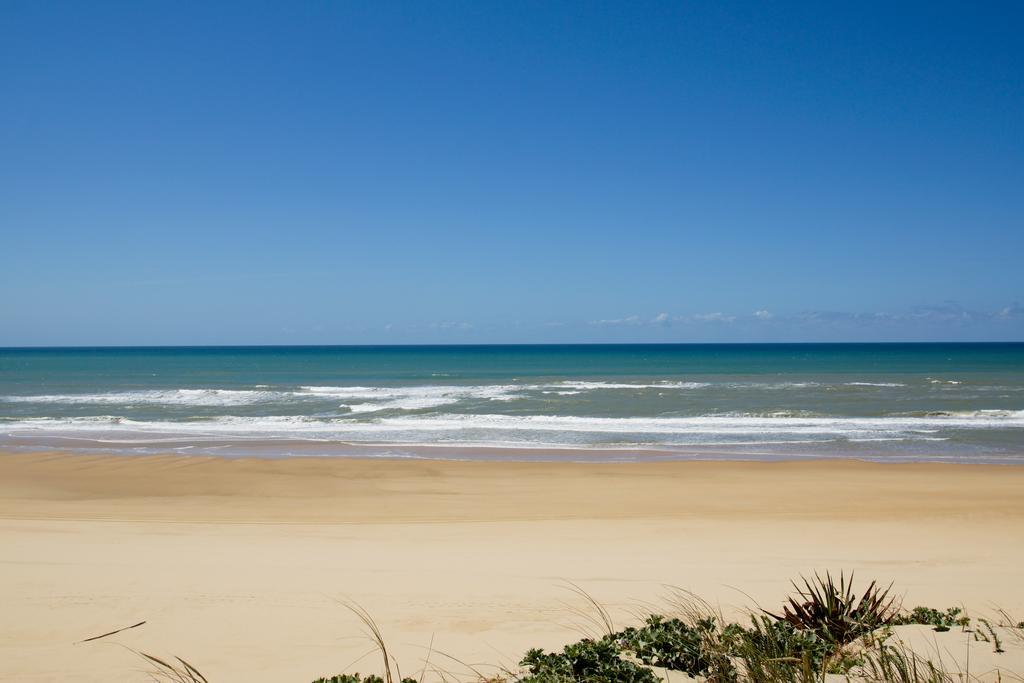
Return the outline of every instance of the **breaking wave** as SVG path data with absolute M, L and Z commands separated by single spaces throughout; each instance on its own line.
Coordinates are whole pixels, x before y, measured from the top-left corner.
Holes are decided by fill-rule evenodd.
M 262 390 L 196 389 L 169 389 L 167 390 L 149 390 L 97 393 L 37 395 L 16 395 L 0 397 L 0 401 L 16 403 L 63 404 L 74 405 L 181 405 L 204 406 L 234 406 L 251 404 L 275 400 L 279 396 L 278 392 Z
M 547 445 L 571 447 L 599 446 L 611 443 L 638 446 L 710 445 L 732 443 L 769 444 L 798 439 L 817 441 L 943 440 L 954 430 L 1024 429 L 1024 411 L 974 411 L 966 414 L 871 417 L 813 417 L 788 415 L 711 415 L 688 417 L 588 417 L 547 415 L 454 414 L 394 416 L 359 419 L 342 417 L 282 416 L 229 416 L 181 421 L 144 421 L 115 416 L 52 418 L 32 418 L 0 421 L 0 431 L 17 438 L 45 434 L 78 436 L 82 438 L 128 438 L 133 436 L 142 441 L 154 435 L 172 435 L 184 438 L 255 439 L 303 439 L 357 443 L 437 443 L 453 445 L 486 444 Z

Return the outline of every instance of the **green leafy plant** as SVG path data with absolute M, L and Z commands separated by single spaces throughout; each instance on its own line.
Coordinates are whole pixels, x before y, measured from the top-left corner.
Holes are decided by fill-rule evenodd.
M 693 675 L 701 675 L 707 672 L 711 666 L 710 654 L 705 646 L 706 634 L 716 628 L 714 617 L 710 617 L 691 625 L 678 618 L 668 618 L 658 615 L 650 615 L 643 626 L 638 628 L 630 627 L 612 636 L 621 648 L 630 651 L 641 661 L 646 664 L 684 672 Z
M 963 614 L 963 610 L 959 607 L 951 607 L 943 611 L 930 607 L 918 606 L 908 612 L 897 614 L 890 623 L 894 625 L 905 625 L 916 624 L 933 626 L 935 631 L 943 632 L 948 631 L 954 626 L 965 628 L 970 625 L 970 618 Z
M 658 679 L 650 669 L 622 657 L 621 652 L 610 637 L 599 640 L 585 639 L 565 647 L 561 653 L 546 653 L 539 649 L 531 649 L 520 663 L 529 673 L 518 680 L 523 683 L 658 683 Z

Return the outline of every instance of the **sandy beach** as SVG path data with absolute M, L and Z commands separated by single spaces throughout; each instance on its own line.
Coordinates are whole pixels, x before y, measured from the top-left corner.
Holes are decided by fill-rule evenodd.
M 787 592 L 788 580 L 816 569 L 855 570 L 859 577 L 893 581 L 908 605 L 962 605 L 981 614 L 996 605 L 1024 615 L 1020 570 L 1024 556 L 1024 467 L 834 462 L 676 462 L 603 465 L 304 458 L 270 460 L 164 456 L 131 457 L 9 453 L 0 455 L 0 681 L 144 681 L 143 665 L 127 648 L 188 658 L 213 681 L 307 682 L 320 675 L 379 668 L 376 655 L 354 662 L 370 648 L 356 620 L 338 601 L 353 599 L 374 615 L 406 671 L 418 671 L 432 638 L 434 663 L 457 672 L 462 668 L 437 650 L 467 662 L 511 665 L 531 646 L 556 647 L 581 635 L 572 608 L 581 602 L 565 585 L 571 580 L 608 605 L 623 626 L 648 602 L 662 601 L 671 585 L 717 600 L 727 615 L 757 602 L 775 607 Z M 78 641 L 142 621 L 146 625 L 92 643 Z
M 1024 3 L 632 2 L 55 2 L 0 1 L 0 411 L 0 683 L 1024 683 L 1024 46 Z

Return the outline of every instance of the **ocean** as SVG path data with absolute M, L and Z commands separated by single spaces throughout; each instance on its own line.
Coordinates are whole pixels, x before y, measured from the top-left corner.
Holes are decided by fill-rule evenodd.
M 62 449 L 82 452 L 134 454 L 164 453 L 280 457 L 295 455 L 597 461 L 676 459 L 771 459 L 849 457 L 882 461 L 1024 462 L 1024 343 L 939 343 L 931 344 L 749 344 L 465 346 L 66 348 L 0 349 L 0 450 Z

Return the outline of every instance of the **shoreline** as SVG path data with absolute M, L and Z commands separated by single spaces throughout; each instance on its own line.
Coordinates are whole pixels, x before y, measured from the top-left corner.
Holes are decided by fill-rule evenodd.
M 575 519 L 626 519 L 705 516 L 734 518 L 746 515 L 812 517 L 820 520 L 855 512 L 866 518 L 897 514 L 943 518 L 974 503 L 982 487 L 986 503 L 1024 512 L 1024 467 L 1004 464 L 912 462 L 881 463 L 848 458 L 821 458 L 770 460 L 698 459 L 620 462 L 600 462 L 302 456 L 272 458 L 195 455 L 97 455 L 57 451 L 26 453 L 0 450 L 0 519 L 108 519 L 182 521 L 237 521 L 313 523 Z M 872 497 L 888 499 L 884 512 L 870 506 L 858 510 L 857 493 L 870 485 Z M 827 480 L 829 487 L 803 488 L 795 498 L 765 496 L 765 492 Z M 297 501 L 330 501 L 311 511 Z M 188 503 L 172 508 L 152 504 L 156 501 Z M 728 497 L 729 491 L 744 491 L 743 498 Z M 930 505 L 939 493 L 944 506 Z
M 810 443 L 777 444 L 775 448 L 758 448 L 718 445 L 675 447 L 655 446 L 582 446 L 540 445 L 532 446 L 477 444 L 385 443 L 325 442 L 296 440 L 239 440 L 183 442 L 119 448 L 97 447 L 95 441 L 67 438 L 56 441 L 44 438 L 19 439 L 0 440 L 0 454 L 61 454 L 91 457 L 184 457 L 227 459 L 231 460 L 358 459 L 406 461 L 583 464 L 635 464 L 669 462 L 813 462 L 852 461 L 882 464 L 939 464 L 1024 466 L 1024 450 L 973 453 L 966 455 L 912 450 L 901 453 L 851 449 L 849 445 L 829 451 Z
M 212 680 L 245 680 L 254 683 L 302 683 L 343 670 L 368 649 L 358 623 L 337 601 L 354 600 L 373 614 L 405 669 L 417 670 L 428 644 L 466 661 L 513 665 L 529 647 L 557 648 L 580 638 L 566 605 L 577 606 L 565 582 L 577 583 L 608 607 L 622 626 L 641 605 L 663 605 L 667 585 L 691 590 L 736 616 L 753 601 L 776 606 L 791 589 L 789 580 L 816 570 L 854 571 L 859 581 L 893 582 L 907 605 L 964 606 L 978 615 L 996 605 L 1024 615 L 1020 569 L 1024 560 L 1024 468 L 997 465 L 881 464 L 848 460 L 774 462 L 708 461 L 599 464 L 320 458 L 261 459 L 190 456 L 99 456 L 0 452 L 0 597 L 7 618 L 0 625 L 0 680 L 130 680 L 139 663 L 121 645 L 163 656 L 182 655 Z M 141 621 L 147 625 L 92 644 L 74 642 Z M 374 669 L 366 659 L 347 671 Z

